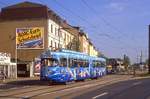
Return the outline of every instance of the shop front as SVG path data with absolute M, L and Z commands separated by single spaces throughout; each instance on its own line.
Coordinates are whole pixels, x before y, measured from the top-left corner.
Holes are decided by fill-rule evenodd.
M 4 53 L 0 52 L 0 79 L 2 80 L 3 79 L 12 78 L 16 78 L 17 76 L 17 71 L 16 73 L 17 70 L 16 63 L 13 63 L 9 60 L 11 60 L 11 55 L 7 53 Z

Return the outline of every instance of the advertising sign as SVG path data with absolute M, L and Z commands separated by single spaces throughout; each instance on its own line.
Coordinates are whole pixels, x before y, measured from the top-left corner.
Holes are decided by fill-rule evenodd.
M 44 47 L 44 43 L 43 38 L 44 40 L 44 34 L 43 36 L 44 32 L 44 28 L 42 27 L 33 27 L 29 28 L 17 28 L 16 31 L 16 48 L 19 49 L 23 49 L 21 48 L 26 49 L 43 49 Z
M 40 75 L 41 66 L 41 62 L 40 58 L 35 58 L 34 67 L 34 74 L 36 75 Z

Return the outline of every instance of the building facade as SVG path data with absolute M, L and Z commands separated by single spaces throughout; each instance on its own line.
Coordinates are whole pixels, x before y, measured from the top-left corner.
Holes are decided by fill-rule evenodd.
M 34 60 L 37 57 L 43 52 L 48 49 L 55 50 L 59 48 L 67 48 L 65 49 L 69 48 L 67 47 L 74 38 L 78 36 L 69 28 L 73 29 L 70 25 L 70 28 L 69 25 L 55 13 L 46 6 L 44 5 L 28 2 L 24 2 L 22 3 L 17 4 L 3 8 L 2 9 L 0 15 L 0 32 L 2 36 L 2 40 L 1 38 L 0 41 L 1 46 L 0 51 L 4 52 L 11 53 L 11 58 L 17 61 L 17 70 L 18 76 L 32 76 L 33 72 Z M 37 13 L 34 12 L 39 12 Z
M 2 9 L 0 13 L 0 31 L 2 38 L 0 39 L 1 49 L 0 47 L 0 52 L 4 52 L 12 54 L 11 55 L 11 60 L 12 60 L 17 63 L 17 75 L 20 76 L 33 76 L 34 66 L 39 66 L 34 64 L 36 58 L 37 61 L 39 59 L 38 58 L 41 54 L 42 53 L 48 49 L 52 50 L 56 50 L 61 48 L 82 52 L 88 54 L 92 56 L 96 56 L 99 54 L 98 53 L 94 46 L 89 40 L 88 36 L 82 31 L 81 31 L 79 27 L 75 27 L 68 24 L 66 20 L 64 20 L 53 11 L 46 6 L 41 4 L 34 3 L 28 2 L 24 2 L 17 4 L 13 5 L 3 8 Z M 39 13 L 34 13 L 37 12 Z
M 83 32 L 81 31 L 79 36 L 80 46 L 80 52 L 82 52 L 88 54 L 89 54 L 89 41 L 87 35 Z
M 11 55 L 8 53 L 0 52 L 0 80 L 4 80 L 6 78 L 16 78 L 17 77 L 16 70 L 17 72 L 16 63 L 12 63 L 11 60 Z

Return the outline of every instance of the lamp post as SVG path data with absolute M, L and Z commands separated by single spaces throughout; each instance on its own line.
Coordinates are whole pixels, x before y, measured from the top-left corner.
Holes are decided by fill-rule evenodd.
M 148 35 L 149 39 L 148 43 L 149 49 L 148 54 L 149 52 L 148 56 L 149 54 L 148 61 L 148 74 L 150 74 L 150 24 L 149 27 L 149 37 Z

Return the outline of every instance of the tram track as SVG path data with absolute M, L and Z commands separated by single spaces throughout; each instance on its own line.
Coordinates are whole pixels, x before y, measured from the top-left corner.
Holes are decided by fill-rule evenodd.
M 84 84 L 81 85 L 83 86 L 76 85 L 78 86 L 74 86 L 63 88 L 64 89 L 54 90 L 49 92 L 45 92 L 38 94 L 30 96 L 30 98 L 32 98 L 36 99 L 36 97 L 41 96 L 48 94 L 50 95 L 51 94 L 61 93 L 62 92 L 63 93 L 65 91 L 70 91 L 75 89 L 80 90 L 82 89 L 91 87 L 96 86 L 103 85 L 104 86 L 108 84 L 108 85 L 112 83 L 116 83 L 115 82 L 124 80 L 124 78 L 119 78 L 109 81 L 104 81 L 104 80 L 100 82 L 99 81 L 88 83 L 88 85 Z M 126 79 L 127 81 L 127 78 Z M 98 82 L 100 83 L 97 83 Z M 103 83 L 102 84 L 102 82 L 103 82 Z M 70 94 L 70 93 L 69 92 L 69 94 Z M 38 98 L 37 97 L 37 99 L 38 99 Z
M 35 97 L 41 95 L 45 93 L 51 93 L 56 92 L 62 90 L 69 89 L 67 88 L 72 88 L 80 86 L 83 86 L 89 84 L 96 83 L 108 80 L 109 78 L 106 77 L 105 79 L 91 80 L 84 82 L 80 82 L 69 85 L 63 85 L 49 86 L 39 86 L 39 87 L 35 89 L 35 87 L 33 90 L 33 87 L 28 88 L 24 88 L 27 90 L 22 90 L 21 88 L 19 92 L 15 90 L 10 90 L 9 92 L 12 91 L 12 92 L 8 94 L 8 92 L 8 90 L 6 94 L 6 92 L 1 93 L 0 97 L 9 97 L 20 98 L 24 96 L 33 97 Z M 120 79 L 121 78 L 118 78 L 114 80 Z M 110 82 L 109 80 L 108 82 Z

